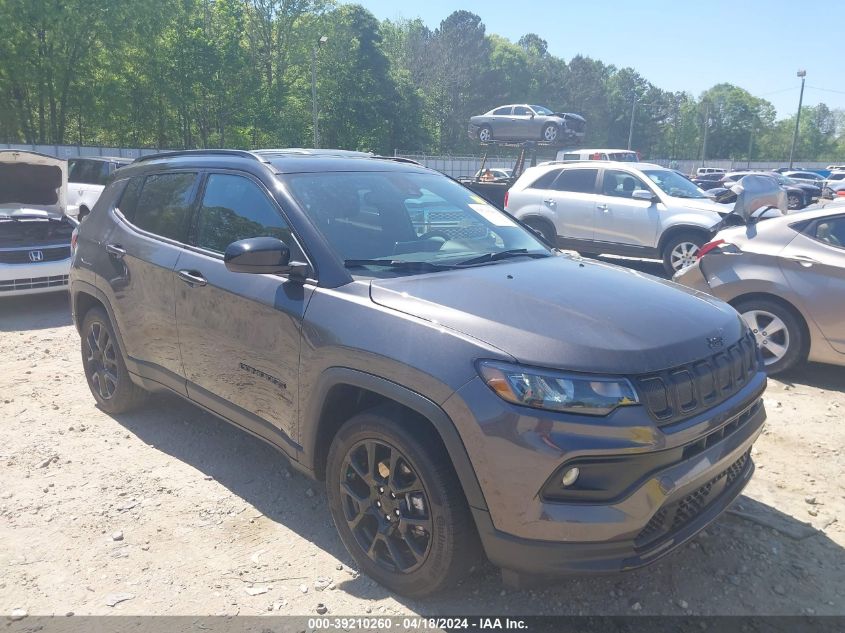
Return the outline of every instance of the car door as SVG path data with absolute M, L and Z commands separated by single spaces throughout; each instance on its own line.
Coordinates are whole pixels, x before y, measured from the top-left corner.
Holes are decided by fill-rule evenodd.
M 175 285 L 173 270 L 186 241 L 190 209 L 196 195 L 198 176 L 197 171 L 173 171 L 134 177 L 129 181 L 114 211 L 115 218 L 111 230 L 102 241 L 106 259 L 98 286 L 106 295 L 112 308 L 132 371 L 184 393 L 184 371 L 179 350 L 175 313 Z
M 533 139 L 539 137 L 539 130 L 535 130 L 534 119 L 534 114 L 532 110 L 526 106 L 514 106 L 513 111 L 510 117 L 507 132 L 508 137 L 519 139 Z
M 591 243 L 594 238 L 596 195 L 596 182 L 599 170 L 595 168 L 572 168 L 562 170 L 544 193 L 543 204 L 552 212 L 559 236 L 565 239 Z
M 780 255 L 781 268 L 793 291 L 801 297 L 805 309 L 834 349 L 845 355 L 845 215 L 832 217 L 821 218 L 811 223 L 787 245 Z
M 281 238 L 292 250 L 292 259 L 302 259 L 302 255 L 277 204 L 259 181 L 245 174 L 212 172 L 207 175 L 192 224 L 190 249 L 183 251 L 174 272 L 176 287 L 176 317 L 189 397 L 224 416 L 260 434 L 282 431 L 288 438 L 294 438 L 297 410 L 298 368 L 301 328 L 306 305 L 313 291 L 312 286 L 277 275 L 232 273 L 224 265 L 223 253 L 230 242 L 252 237 L 271 236 Z
M 510 119 L 512 111 L 512 106 L 505 106 L 495 109 L 489 117 L 489 124 L 493 131 L 494 138 L 500 139 L 508 137 L 508 130 L 511 122 Z
M 652 201 L 632 199 L 632 195 L 634 190 L 645 190 L 654 193 L 653 189 L 634 173 L 617 169 L 603 169 L 600 190 L 596 198 L 594 239 L 598 241 L 637 247 L 655 247 L 657 238 L 659 219 L 656 203 Z

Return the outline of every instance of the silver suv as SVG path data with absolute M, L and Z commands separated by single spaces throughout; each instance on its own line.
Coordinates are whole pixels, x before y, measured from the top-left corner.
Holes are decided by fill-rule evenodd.
M 590 161 L 573 163 L 546 163 L 526 170 L 509 192 L 505 202 L 507 211 L 541 233 L 549 242 L 564 248 L 592 254 L 614 254 L 634 257 L 661 258 L 669 275 L 693 263 L 699 248 L 708 240 L 710 228 L 730 211 L 730 207 L 716 203 L 705 192 L 679 173 L 653 164 L 605 161 Z

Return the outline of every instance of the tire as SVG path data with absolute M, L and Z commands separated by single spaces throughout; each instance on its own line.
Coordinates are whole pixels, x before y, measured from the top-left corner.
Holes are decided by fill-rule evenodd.
M 478 137 L 479 141 L 483 143 L 487 143 L 493 141 L 493 137 L 492 128 L 488 125 L 483 125 L 479 130 Z
M 754 333 L 762 353 L 766 372 L 771 375 L 783 372 L 803 362 L 806 356 L 807 342 L 804 329 L 799 319 L 794 312 L 779 302 L 763 298 L 738 301 L 734 306 Z
M 91 392 L 100 407 L 109 414 L 116 414 L 129 411 L 141 405 L 147 396 L 147 392 L 132 381 L 125 364 L 124 358 L 112 325 L 105 311 L 101 308 L 92 308 L 86 313 L 82 323 L 81 352 L 84 371 Z
M 480 544 L 468 506 L 448 456 L 439 441 L 419 423 L 412 432 L 402 424 L 408 413 L 397 407 L 381 406 L 351 417 L 339 430 L 330 447 L 326 475 L 327 493 L 332 516 L 342 541 L 363 572 L 390 590 L 402 595 L 417 598 L 445 590 L 455 584 L 480 559 Z
M 787 195 L 788 203 L 788 210 L 801 210 L 804 206 L 802 197 L 797 194 L 792 193 Z
M 560 131 L 557 125 L 551 123 L 544 126 L 542 132 L 542 140 L 546 142 L 553 143 L 557 142 L 560 135 Z
M 534 218 L 530 218 L 524 221 L 525 224 L 532 229 L 540 233 L 549 244 L 556 248 L 557 246 L 557 238 L 556 231 L 548 221 Z
M 83 206 L 78 209 L 79 210 L 77 218 L 80 223 L 90 212 L 90 211 L 87 207 Z
M 684 232 L 673 235 L 664 245 L 661 255 L 666 273 L 671 277 L 682 268 L 695 262 L 695 257 L 699 249 L 705 242 L 707 238 L 702 234 L 694 232 Z

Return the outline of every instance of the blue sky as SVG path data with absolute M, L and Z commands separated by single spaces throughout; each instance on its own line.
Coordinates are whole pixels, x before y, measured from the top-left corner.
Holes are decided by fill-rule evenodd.
M 803 104 L 811 106 L 824 101 L 830 108 L 845 108 L 845 85 L 840 52 L 841 27 L 815 20 L 835 5 L 809 5 L 783 0 L 707 0 L 701 3 L 689 0 L 547 0 L 543 2 L 452 0 L 356 0 L 380 19 L 420 18 L 433 29 L 455 9 L 468 9 L 481 17 L 489 33 L 496 33 L 516 42 L 524 33 L 535 32 L 548 42 L 550 53 L 567 60 L 580 53 L 620 67 L 629 65 L 662 90 L 682 90 L 697 95 L 719 82 L 730 82 L 774 103 L 780 117 L 790 116 L 797 110 L 800 82 L 795 73 L 802 68 L 808 70 Z M 564 108 L 567 104 L 549 104 Z

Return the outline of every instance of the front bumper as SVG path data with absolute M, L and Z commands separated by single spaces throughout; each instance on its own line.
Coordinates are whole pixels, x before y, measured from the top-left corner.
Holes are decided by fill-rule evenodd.
M 492 412 L 492 401 L 484 403 L 477 423 L 482 435 L 464 440 L 484 493 L 487 509 L 473 508 L 474 517 L 488 558 L 499 567 L 529 574 L 550 575 L 623 571 L 647 565 L 677 548 L 719 516 L 741 492 L 755 470 L 749 453 L 762 428 L 766 415 L 761 397 L 767 378 L 759 371 L 735 396 L 700 415 L 662 428 L 653 427 L 638 406 L 598 422 L 578 423 L 564 416 L 542 419 L 527 414 L 511 419 L 507 412 Z M 595 461 L 619 459 L 630 460 L 632 471 L 643 461 L 660 465 L 634 478 L 622 493 L 607 500 L 554 500 L 541 493 L 548 478 L 565 464 L 582 459 Z M 478 403 L 484 392 L 471 383 L 458 392 Z M 655 456 L 681 452 L 682 458 L 662 461 Z M 446 411 L 455 419 L 459 411 Z M 477 385 L 496 397 L 484 384 Z
M 60 291 L 67 290 L 71 258 L 63 259 L 63 260 L 39 263 L 17 264 L 0 264 L 0 298 Z

